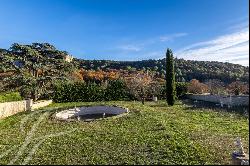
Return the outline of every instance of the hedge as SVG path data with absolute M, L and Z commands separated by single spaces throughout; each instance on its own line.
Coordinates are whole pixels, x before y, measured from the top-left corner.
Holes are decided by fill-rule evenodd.
M 83 83 L 61 83 L 56 85 L 53 97 L 54 102 L 85 102 L 100 101 L 121 100 L 130 100 L 134 97 L 130 94 L 129 94 L 127 89 L 124 83 L 120 80 L 115 80 L 113 81 L 109 81 L 107 86 L 106 88 L 103 86 L 99 84 L 93 83 L 87 83 L 89 84 Z
M 176 97 L 179 99 L 183 97 L 187 92 L 187 90 L 189 83 L 183 82 L 176 82 Z M 165 84 L 162 88 L 161 93 L 159 99 L 166 99 L 166 88 Z
M 63 82 L 56 85 L 55 88 L 53 99 L 56 102 L 83 102 L 104 101 L 123 101 L 136 100 L 134 96 L 133 95 L 129 93 L 129 89 L 128 88 L 122 80 L 112 80 L 108 81 L 106 86 L 100 85 L 102 84 L 90 83 L 69 83 Z M 187 92 L 187 83 L 177 82 L 176 85 L 177 97 L 180 98 Z M 165 86 L 163 86 L 160 92 L 161 93 L 157 95 L 159 99 L 165 99 L 166 97 L 166 90 Z

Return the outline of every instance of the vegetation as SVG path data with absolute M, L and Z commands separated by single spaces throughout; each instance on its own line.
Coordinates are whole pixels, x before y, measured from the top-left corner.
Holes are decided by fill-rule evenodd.
M 199 80 L 193 79 L 192 79 L 188 85 L 187 90 L 187 92 L 195 94 L 209 93 L 215 95 L 238 95 L 245 94 L 249 95 L 249 84 L 238 81 L 232 82 L 231 84 L 225 85 L 224 83 L 219 80 L 215 80 L 213 79 L 209 80 L 204 83 L 199 82 Z
M 227 94 L 226 89 L 226 85 L 221 81 L 217 79 L 210 79 L 204 82 L 204 83 L 208 89 L 207 90 L 210 94 L 217 95 L 223 95 Z
M 162 88 L 164 88 L 164 82 L 166 71 L 166 59 L 135 61 L 117 61 L 95 60 L 85 60 L 73 58 L 65 51 L 58 50 L 52 45 L 48 43 L 33 43 L 30 45 L 22 45 L 15 42 L 8 50 L 4 49 L 0 49 L 0 59 L 1 63 L 0 68 L 0 92 L 17 91 L 20 93 L 23 98 L 31 98 L 35 100 L 42 99 L 47 99 L 53 97 L 54 89 L 58 81 L 62 81 L 72 83 L 78 82 L 93 83 L 104 86 L 104 90 L 106 82 L 112 80 L 125 80 L 126 86 L 130 86 L 131 93 L 133 93 L 137 100 L 143 101 L 155 95 L 162 98 Z M 232 88 L 236 86 L 227 87 L 233 82 L 235 82 L 248 86 L 249 78 L 249 68 L 244 66 L 227 63 L 213 62 L 191 61 L 175 58 L 174 61 L 175 69 L 174 67 L 176 82 L 188 82 L 193 79 L 197 79 L 200 83 L 208 83 L 208 87 L 212 87 L 212 83 L 207 80 L 211 79 L 220 81 L 223 85 L 222 91 L 218 89 L 212 92 L 210 88 L 209 92 L 215 93 L 230 93 L 237 94 L 237 90 L 233 92 Z M 128 82 L 139 81 L 129 79 L 139 75 L 145 78 L 150 76 L 151 81 L 146 84 L 146 81 L 142 81 L 142 87 L 133 87 L 133 85 L 128 85 Z M 248 88 L 244 88 L 238 93 L 248 94 L 249 92 Z
M 209 79 L 220 79 L 223 83 L 228 84 L 238 79 L 243 82 L 249 82 L 249 67 L 247 67 L 235 64 L 227 63 L 212 61 L 197 61 L 180 59 L 174 58 L 175 64 L 176 81 L 181 82 L 188 82 L 192 80 L 192 79 L 196 79 L 203 82 Z M 165 79 L 166 65 L 166 59 L 164 58 L 156 60 L 149 59 L 151 60 L 133 61 L 121 61 L 99 60 L 87 60 L 75 59 L 75 63 L 79 64 L 80 67 L 86 70 L 97 70 L 98 68 L 105 71 L 114 70 L 125 70 L 130 72 L 137 71 L 147 71 L 155 74 L 159 78 Z
M 146 102 L 144 106 L 139 102 L 129 102 L 115 101 L 117 102 L 67 103 L 56 103 L 46 108 L 32 112 L 25 112 L 0 120 L 0 164 L 5 165 L 10 163 L 15 164 L 78 164 L 168 164 L 195 164 L 199 165 L 208 164 L 230 164 L 231 160 L 231 154 L 235 149 L 234 142 L 237 137 L 241 137 L 245 151 L 248 151 L 249 143 L 249 122 L 248 118 L 232 113 L 207 109 L 201 109 L 189 107 L 178 102 L 174 106 L 168 107 L 163 100 L 157 103 L 153 102 Z M 86 105 L 101 105 L 99 104 L 112 105 L 117 105 L 130 108 L 129 114 L 119 117 L 112 117 L 91 122 L 86 122 L 78 121 L 68 122 L 58 121 L 53 118 L 54 113 L 67 108 Z
M 129 100 L 134 99 L 133 95 L 129 93 L 126 86 L 123 81 L 119 80 L 113 80 L 115 81 L 111 81 L 107 82 L 106 88 L 102 85 L 94 83 L 67 83 L 63 82 L 56 84 L 55 89 L 54 95 L 53 96 L 53 100 L 56 102 L 75 102 L 80 101 L 85 102 L 96 101 L 100 101 L 121 100 Z
M 244 94 L 248 94 L 249 96 L 249 84 L 240 82 L 241 81 L 236 81 L 234 82 L 233 82 L 227 86 L 227 91 L 228 89 L 229 94 L 237 95 Z
M 208 86 L 206 84 L 202 83 L 199 82 L 199 80 L 193 79 L 190 81 L 190 83 L 188 87 L 188 91 L 189 93 L 198 94 L 207 93 L 208 91 Z
M 189 83 L 181 82 L 176 82 L 176 94 L 177 98 L 182 98 L 187 92 L 188 91 L 188 87 Z
M 9 50 L 5 50 L 1 49 L 0 52 L 1 67 L 0 68 L 0 80 L 1 84 L 0 87 L 2 92 L 12 90 L 21 92 L 23 97 L 30 97 L 35 100 L 45 98 L 47 98 L 47 94 L 53 90 L 51 88 L 54 81 L 59 80 L 70 80 L 69 73 L 75 70 L 73 64 L 69 63 L 64 60 L 68 56 L 67 52 L 57 50 L 55 47 L 47 43 L 39 44 L 41 43 L 34 43 L 31 45 L 22 45 L 14 43 Z
M 7 93 L 1 93 L 0 96 L 0 103 L 7 102 L 15 101 L 19 101 L 23 99 L 22 98 L 18 92 L 11 92 Z
M 119 101 L 126 100 L 124 101 L 134 99 L 134 96 L 130 94 L 128 89 L 125 83 L 123 82 L 125 81 L 119 80 L 113 80 L 109 81 L 106 89 L 105 90 L 105 100 L 108 101 L 113 101 L 117 100 Z
M 158 97 L 158 99 L 166 99 L 166 87 L 163 83 L 159 83 L 158 81 L 153 80 L 150 76 L 138 74 L 138 75 L 132 77 L 128 77 L 124 79 L 111 80 L 107 80 L 103 83 L 89 82 L 64 82 L 66 81 L 57 82 L 54 87 L 54 92 L 51 98 L 56 102 L 66 102 L 83 101 L 87 102 L 94 101 L 121 101 L 123 100 L 127 101 L 132 100 L 136 100 L 140 101 L 144 104 L 146 100 L 150 101 L 154 97 Z M 187 91 L 188 83 L 181 82 L 177 82 L 176 85 L 177 97 L 180 98 L 184 96 Z
M 129 77 L 125 78 L 125 82 L 131 95 L 133 95 L 135 99 L 136 99 L 142 102 L 143 105 L 145 101 L 145 100 L 150 98 L 151 100 L 153 96 L 155 96 L 159 95 L 161 86 L 157 81 L 154 81 L 152 77 L 147 74 L 142 74 L 138 73 L 138 74 L 132 77 Z
M 175 98 L 175 85 L 176 87 L 176 97 L 181 98 L 186 92 L 199 93 L 209 92 L 213 94 L 229 93 L 238 94 L 249 94 L 248 82 L 248 67 L 226 63 L 186 61 L 182 59 L 174 59 L 170 50 L 166 59 L 129 62 L 105 61 L 93 61 L 74 59 L 66 52 L 58 50 L 53 46 L 47 43 L 34 43 L 30 45 L 22 45 L 14 43 L 9 50 L 0 49 L 0 92 L 15 91 L 20 93 L 15 93 L 0 95 L 0 102 L 19 100 L 23 98 L 31 98 L 35 100 L 53 98 L 55 103 L 43 109 L 30 112 L 23 112 L 0 120 L 0 164 L 142 164 L 229 164 L 234 147 L 232 146 L 236 137 L 241 137 L 248 151 L 249 136 L 248 118 L 238 114 L 203 108 L 194 108 L 179 102 L 170 108 L 164 101 L 154 102 L 144 102 L 154 96 L 165 99 L 167 94 L 172 96 L 169 105 L 173 105 Z M 53 115 L 59 111 L 77 106 L 104 105 L 116 105 L 129 108 L 130 112 L 121 117 L 113 117 L 97 120 L 89 123 L 80 121 L 65 122 L 56 120 Z M 166 86 L 164 78 L 166 78 L 170 86 Z M 167 59 L 171 61 L 166 63 Z
M 174 66 L 174 60 L 172 51 L 169 49 L 167 49 L 166 58 L 166 95 L 167 103 L 172 106 L 174 105 L 176 97 L 176 89 Z

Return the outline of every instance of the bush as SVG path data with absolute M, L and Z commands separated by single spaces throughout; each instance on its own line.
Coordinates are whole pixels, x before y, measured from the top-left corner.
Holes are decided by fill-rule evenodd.
M 75 83 L 58 83 L 55 87 L 55 89 L 53 99 L 56 102 L 87 102 L 100 101 L 121 100 L 129 100 L 133 97 L 129 94 L 127 88 L 124 83 L 120 80 L 115 80 L 113 81 L 109 81 L 107 87 L 107 88 L 99 84 L 93 83 L 79 83 L 81 82 Z
M 182 97 L 186 94 L 188 90 L 188 86 L 189 84 L 185 82 L 177 82 L 176 84 L 176 88 L 177 98 L 181 98 Z
M 166 85 L 163 85 L 160 90 L 160 94 L 157 96 L 159 100 L 167 99 L 166 98 Z
M 110 81 L 106 82 L 106 86 L 101 84 L 91 83 L 75 82 L 77 83 L 64 82 L 60 82 L 55 85 L 53 99 L 56 102 L 82 102 L 105 101 L 119 101 L 126 100 L 126 101 L 139 99 L 131 92 L 130 86 L 126 84 L 123 80 L 108 80 Z M 145 95 L 150 97 L 152 99 L 152 95 L 157 96 L 159 100 L 160 99 L 165 99 L 166 97 L 166 86 L 159 85 L 154 84 L 150 84 L 149 88 L 150 90 L 145 92 L 146 94 Z M 182 97 L 187 91 L 187 83 L 178 83 L 180 82 L 176 83 L 177 97 Z M 135 90 L 137 91 L 139 87 Z M 136 85 L 138 84 L 133 83 Z
M 5 102 L 18 101 L 22 100 L 22 98 L 18 92 L 8 92 L 10 93 L 6 93 L 0 94 L 0 101 L 1 103 Z
M 24 98 L 31 98 L 32 90 L 33 89 L 29 86 L 25 85 L 23 85 L 20 89 L 19 91 L 21 96 Z
M 189 83 L 183 82 L 176 82 L 176 96 L 178 99 L 182 97 L 187 93 L 188 89 L 188 87 Z M 161 91 L 159 95 L 159 99 L 166 99 L 166 86 L 164 86 L 166 85 L 162 86 Z
M 121 80 L 111 80 L 111 82 L 110 80 L 106 89 L 105 96 L 105 100 L 109 101 L 114 100 L 129 100 L 133 99 L 133 96 L 130 94 L 128 89 L 124 82 Z

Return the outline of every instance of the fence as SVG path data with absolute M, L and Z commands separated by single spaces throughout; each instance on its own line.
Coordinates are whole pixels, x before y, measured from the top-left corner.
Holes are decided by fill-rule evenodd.
M 191 94 L 187 94 L 186 97 L 193 100 L 198 100 L 210 102 L 217 103 L 225 105 L 236 106 L 249 106 L 249 96 L 229 96 L 213 95 L 199 95 Z

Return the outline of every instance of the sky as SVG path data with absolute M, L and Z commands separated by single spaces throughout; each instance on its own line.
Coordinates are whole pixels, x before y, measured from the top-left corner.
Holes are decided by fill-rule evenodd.
M 175 57 L 191 60 L 199 60 L 227 62 L 249 66 L 249 4 L 248 0 L 0 0 L 0 48 L 9 48 L 13 43 L 30 44 L 36 42 L 45 42 L 53 44 L 58 49 L 67 51 L 76 58 L 87 59 L 125 60 L 126 61 L 164 58 L 167 48 L 172 49 Z

